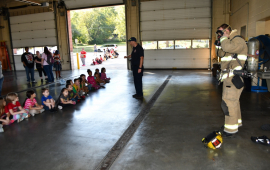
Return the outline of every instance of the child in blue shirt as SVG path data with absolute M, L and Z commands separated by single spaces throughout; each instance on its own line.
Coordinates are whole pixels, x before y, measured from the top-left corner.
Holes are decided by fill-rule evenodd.
M 42 105 L 43 105 L 45 110 L 51 110 L 49 111 L 53 112 L 58 110 L 55 108 L 55 102 L 53 98 L 51 98 L 53 97 L 49 95 L 49 90 L 48 88 L 44 88 L 43 87 L 42 92 L 43 95 L 41 99 L 42 101 Z M 57 108 L 62 109 L 62 107 L 60 106 Z

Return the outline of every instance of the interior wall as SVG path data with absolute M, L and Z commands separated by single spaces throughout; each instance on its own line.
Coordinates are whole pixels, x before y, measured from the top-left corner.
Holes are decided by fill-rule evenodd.
M 7 19 L 6 20 L 4 16 L 0 16 L 0 26 L 2 26 L 5 28 L 1 28 L 0 31 L 0 41 L 5 41 L 7 46 L 8 51 L 12 69 L 14 69 L 13 64 L 13 58 L 11 57 L 12 55 L 11 43 L 10 39 L 9 28 L 8 20 Z
M 26 8 L 9 10 L 10 17 L 11 16 L 17 16 L 30 14 L 41 13 L 52 11 L 54 11 L 55 13 L 57 29 L 58 47 L 60 53 L 63 60 L 62 66 L 63 70 L 70 70 L 70 55 L 68 45 L 68 41 L 66 21 L 66 12 L 64 8 L 62 9 L 55 8 L 55 12 L 54 7 L 51 3 L 49 7 L 34 7 L 30 6 Z M 0 16 L 0 26 L 4 26 L 6 28 L 0 29 L 0 40 L 6 41 L 7 42 L 8 50 L 11 62 L 11 64 L 13 63 L 12 58 L 12 54 L 9 33 L 9 29 L 8 20 L 4 20 L 4 16 Z M 64 14 L 65 15 L 60 16 L 60 12 Z M 57 5 L 56 2 L 55 5 Z
M 218 27 L 224 23 L 229 23 L 229 10 L 230 12 L 229 4 L 229 0 L 212 0 L 212 33 L 211 50 L 211 58 L 213 61 L 213 58 L 217 58 L 215 50 L 215 46 L 214 43 L 216 39 L 216 35 L 215 32 L 217 31 L 217 27 Z
M 266 29 L 265 21 L 267 21 L 267 17 L 269 20 L 270 14 L 270 1 L 268 0 L 231 0 L 231 5 L 230 24 L 231 26 L 239 31 L 240 31 L 241 27 L 245 25 L 247 25 L 247 38 L 254 37 L 262 34 L 266 34 L 266 31 L 270 32 Z

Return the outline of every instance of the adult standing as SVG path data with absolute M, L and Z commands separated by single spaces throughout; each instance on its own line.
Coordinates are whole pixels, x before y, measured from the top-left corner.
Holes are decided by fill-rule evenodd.
M 94 55 L 97 56 L 97 50 L 98 52 L 97 48 L 96 43 L 94 46 Z
M 242 78 L 238 76 L 233 74 L 233 70 L 242 70 L 243 67 L 247 58 L 247 46 L 244 39 L 237 34 L 237 30 L 232 30 L 228 24 L 222 24 L 218 29 L 217 33 L 220 38 L 220 44 L 217 43 L 216 45 L 219 46 L 217 52 L 218 56 L 221 57 L 221 70 L 222 70 L 221 74 L 220 79 L 223 83 L 223 89 L 221 106 L 225 116 L 225 120 L 224 129 L 223 134 L 222 132 L 223 137 L 232 137 L 238 132 L 238 128 L 242 126 L 241 112 L 239 99 L 244 87 L 244 83 Z
M 140 99 L 144 98 L 143 97 L 142 80 L 144 68 L 143 66 L 144 56 L 144 51 L 142 47 L 136 42 L 136 38 L 135 37 L 131 37 L 128 41 L 129 41 L 129 43 L 133 48 L 131 55 L 123 57 L 126 58 L 131 58 L 131 68 L 133 72 L 134 82 L 136 92 L 137 93 L 132 96 L 135 98 Z
M 87 54 L 85 50 L 84 49 L 83 47 L 81 53 L 80 51 L 81 55 L 80 53 L 81 60 L 83 64 L 82 66 L 85 66 L 86 54 Z
M 54 60 L 54 66 L 56 75 L 56 79 L 61 78 L 62 78 L 61 75 L 62 66 L 61 63 L 61 58 L 58 50 L 55 50 L 55 52 L 53 56 Z
M 36 63 L 36 67 L 39 73 L 40 79 L 41 77 L 41 82 L 43 82 L 43 78 L 42 73 L 44 74 L 45 78 L 45 80 L 48 80 L 47 75 L 43 68 L 42 67 L 42 61 L 41 63 L 42 60 L 41 55 L 39 51 L 36 51 L 36 57 L 34 59 Z
M 27 47 L 25 47 L 25 53 L 22 54 L 21 58 L 21 62 L 22 62 L 25 69 L 27 78 L 27 82 L 30 83 L 30 78 L 29 74 L 31 74 L 31 79 L 32 83 L 35 83 L 34 72 L 34 56 L 33 54 L 29 52 L 29 48 Z
M 43 68 L 45 71 L 48 77 L 48 82 L 51 83 L 49 82 L 54 82 L 54 76 L 52 70 L 53 64 L 52 60 L 53 62 L 53 57 L 51 53 L 46 46 L 45 48 L 44 46 L 44 53 L 42 55 L 42 61 L 41 61 Z

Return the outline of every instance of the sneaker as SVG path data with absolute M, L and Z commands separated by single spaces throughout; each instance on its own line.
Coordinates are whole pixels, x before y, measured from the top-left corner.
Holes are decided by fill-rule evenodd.
M 12 119 L 10 120 L 10 124 L 14 123 L 16 121 Z
M 43 82 L 43 79 L 41 79 L 41 82 Z
M 32 81 L 32 83 L 36 83 L 36 81 Z
M 0 128 L 0 133 L 4 132 L 3 125 L 1 123 Z
M 33 113 L 29 113 L 32 115 L 30 116 L 35 116 L 35 114 Z
M 62 76 L 59 76 L 59 78 L 62 78 Z
M 62 106 L 58 106 L 58 109 L 62 110 L 63 107 Z
M 40 113 L 42 113 L 46 110 L 44 109 L 42 109 L 41 108 Z

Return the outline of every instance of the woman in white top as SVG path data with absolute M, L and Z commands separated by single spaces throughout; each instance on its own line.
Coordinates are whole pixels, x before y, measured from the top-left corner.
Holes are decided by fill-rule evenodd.
M 42 61 L 41 61 L 43 68 L 46 73 L 48 77 L 48 82 L 54 82 L 54 77 L 52 69 L 53 67 L 53 63 L 50 63 L 50 62 L 52 58 L 53 57 L 51 53 L 46 46 L 45 48 L 44 46 L 44 53 L 42 55 Z

